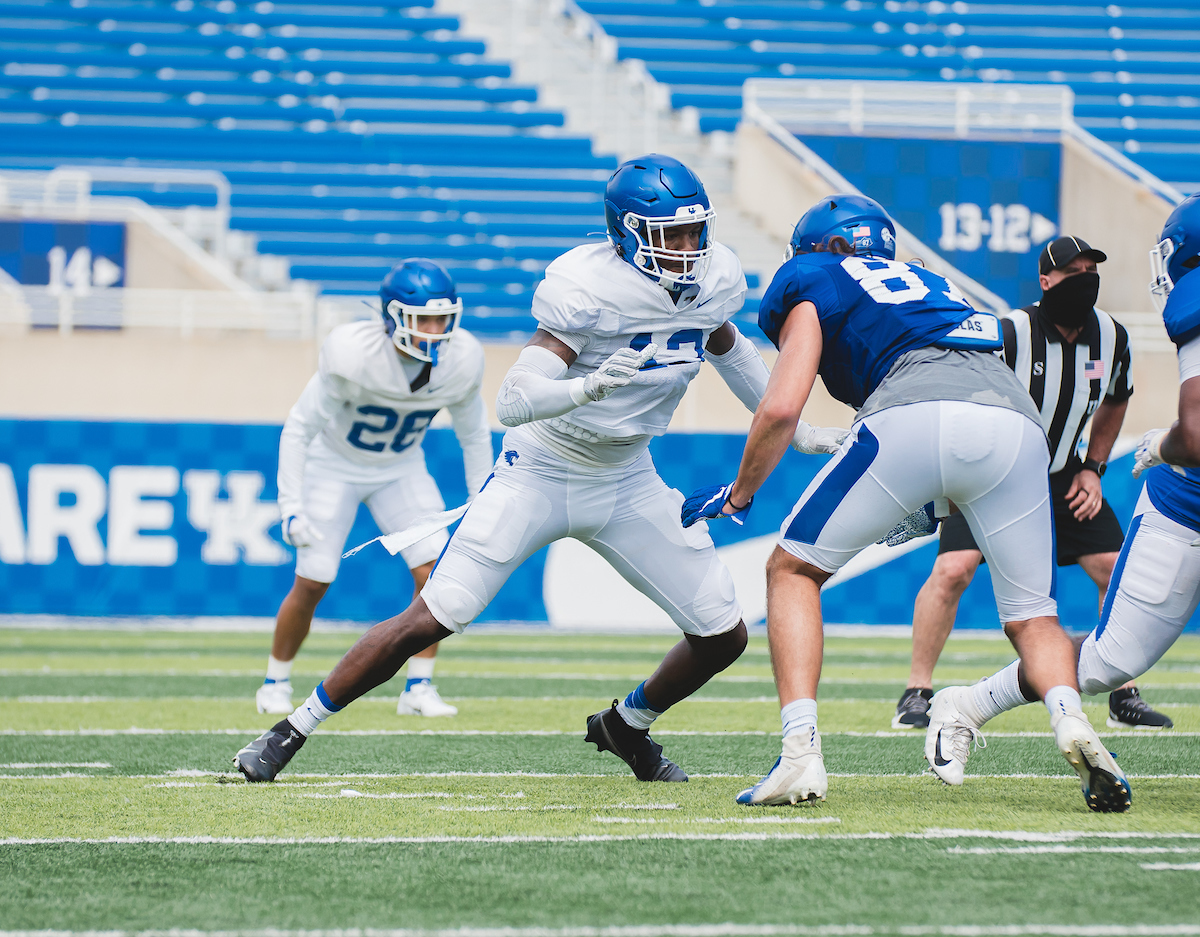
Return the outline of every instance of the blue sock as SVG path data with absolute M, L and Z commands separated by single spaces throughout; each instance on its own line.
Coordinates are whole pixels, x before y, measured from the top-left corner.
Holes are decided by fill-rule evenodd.
M 625 700 L 617 705 L 617 710 L 620 716 L 631 726 L 635 728 L 648 729 L 659 715 L 664 711 L 653 708 L 646 700 L 643 681 L 627 696 Z
M 418 678 L 410 677 L 406 679 L 405 692 L 411 689 L 418 684 L 428 684 L 431 682 L 429 678 Z

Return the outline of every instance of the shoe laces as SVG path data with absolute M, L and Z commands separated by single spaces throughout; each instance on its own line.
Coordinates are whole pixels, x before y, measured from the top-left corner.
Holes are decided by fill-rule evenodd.
M 987 747 L 987 740 L 979 729 L 964 723 L 956 723 L 943 729 L 943 732 L 949 729 L 949 747 L 951 756 L 965 765 L 970 754 L 973 742 L 975 751 Z

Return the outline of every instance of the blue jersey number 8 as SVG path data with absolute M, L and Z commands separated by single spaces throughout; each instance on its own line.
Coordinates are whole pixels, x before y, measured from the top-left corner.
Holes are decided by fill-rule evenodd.
M 347 438 L 349 444 L 361 449 L 374 452 L 381 452 L 388 447 L 394 452 L 402 452 L 415 443 L 439 411 L 435 410 L 413 411 L 407 414 L 393 437 L 389 447 L 385 440 L 367 442 L 363 440 L 362 433 L 367 433 L 383 435 L 391 432 L 399 421 L 399 416 L 394 409 L 374 406 L 358 407 L 357 412 L 365 416 L 384 418 L 381 424 L 359 421 L 354 423 Z

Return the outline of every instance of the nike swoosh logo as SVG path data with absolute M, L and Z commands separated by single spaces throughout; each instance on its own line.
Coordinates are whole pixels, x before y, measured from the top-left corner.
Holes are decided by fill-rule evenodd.
M 936 746 L 934 762 L 936 766 L 941 767 L 948 766 L 951 762 L 943 758 L 942 754 L 940 732 L 939 733 Z

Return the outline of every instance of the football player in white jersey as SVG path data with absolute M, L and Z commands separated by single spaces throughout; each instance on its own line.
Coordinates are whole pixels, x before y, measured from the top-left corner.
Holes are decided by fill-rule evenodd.
M 287 417 L 280 439 L 278 482 L 283 537 L 297 552 L 295 583 L 279 609 L 266 678 L 256 695 L 257 710 L 274 714 L 292 713 L 290 674 L 295 656 L 308 633 L 316 607 L 337 574 L 343 549 L 360 504 L 364 502 L 384 533 L 401 530 L 420 516 L 445 510 L 437 485 L 426 469 L 421 443 L 429 423 L 442 408 L 448 409 L 463 454 L 468 490 L 476 493 L 483 485 L 494 459 L 485 405 L 480 394 L 485 357 L 478 341 L 459 326 L 463 306 L 451 277 L 439 264 L 420 258 L 405 260 L 390 271 L 380 287 L 382 317 L 337 326 L 322 345 L 318 369 Z M 452 716 L 458 711 L 441 699 L 431 682 L 436 642 L 412 659 L 397 712 L 430 716 Z M 441 530 L 401 552 L 420 592 L 448 537 Z
M 516 567 L 541 547 L 567 536 L 587 543 L 670 616 L 685 634 L 652 676 L 619 703 L 587 719 L 587 739 L 622 758 L 642 781 L 686 781 L 686 775 L 647 734 L 655 718 L 739 658 L 747 640 L 730 573 L 720 561 L 704 524 L 685 531 L 678 517 L 683 498 L 657 475 L 647 448 L 652 437 L 663 434 L 681 397 L 707 358 L 746 407 L 754 410 L 770 376 L 760 354 L 729 320 L 742 306 L 747 284 L 734 253 L 712 238 L 714 214 L 699 178 L 675 159 L 654 155 L 626 162 L 612 175 L 605 192 L 609 243 L 575 247 L 549 265 L 532 304 L 539 328 L 507 375 L 496 402 L 499 419 L 509 427 L 492 477 L 474 500 L 419 597 L 404 613 L 368 631 L 297 711 L 238 753 L 234 762 L 250 781 L 272 780 L 320 722 L 395 673 L 405 659 L 451 633 L 460 632 L 480 614 Z M 834 451 L 846 432 L 798 425 L 795 442 L 809 451 Z

